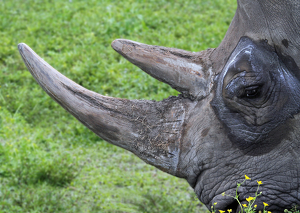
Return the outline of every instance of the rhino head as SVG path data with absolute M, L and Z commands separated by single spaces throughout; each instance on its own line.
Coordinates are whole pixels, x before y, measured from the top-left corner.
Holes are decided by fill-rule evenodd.
M 228 195 L 235 195 L 236 183 L 243 181 L 245 173 L 255 181 L 248 181 L 238 189 L 239 201 L 243 204 L 247 203 L 246 198 L 253 196 L 257 189 L 257 180 L 263 183 L 260 188 L 263 194 L 256 199 L 257 210 L 263 210 L 263 202 L 270 204 L 268 210 L 279 213 L 285 208 L 290 208 L 294 205 L 300 205 L 300 158 L 300 112 L 300 56 L 300 2 L 292 0 L 238 0 L 238 9 L 220 47 L 195 53 L 171 48 L 147 45 L 127 40 L 117 39 L 111 44 L 115 50 L 131 62 L 153 77 L 169 85 L 180 92 L 179 96 L 160 101 L 130 100 L 107 97 L 88 90 L 80 86 L 58 72 L 37 55 L 26 44 L 19 44 L 19 51 L 26 65 L 38 83 L 54 100 L 100 137 L 109 142 L 132 152 L 146 162 L 170 174 L 187 180 L 201 201 L 209 208 L 216 202 L 216 209 L 239 211 L 240 207 L 234 199 L 228 196 L 221 196 L 224 192 Z

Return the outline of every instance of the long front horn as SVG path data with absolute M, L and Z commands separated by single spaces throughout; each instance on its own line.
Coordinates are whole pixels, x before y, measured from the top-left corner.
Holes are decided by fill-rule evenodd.
M 191 102 L 188 98 L 172 97 L 160 102 L 150 101 L 129 100 L 107 97 L 88 90 L 80 86 L 57 71 L 47 63 L 25 44 L 19 44 L 18 47 L 21 55 L 27 67 L 33 76 L 43 89 L 57 102 L 86 126 L 103 139 L 115 145 L 119 146 L 132 152 L 146 162 L 157 167 L 162 170 L 176 176 L 180 149 L 181 135 L 186 116 L 186 112 Z

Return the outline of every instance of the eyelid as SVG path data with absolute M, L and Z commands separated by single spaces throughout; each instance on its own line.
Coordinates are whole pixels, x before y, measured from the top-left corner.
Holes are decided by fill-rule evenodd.
M 255 86 L 250 86 L 243 88 L 246 90 L 250 90 L 257 89 L 261 87 L 261 85 L 253 85 Z

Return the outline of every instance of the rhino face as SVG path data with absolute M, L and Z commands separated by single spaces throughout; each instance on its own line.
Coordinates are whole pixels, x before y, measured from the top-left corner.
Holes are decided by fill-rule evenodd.
M 249 174 L 253 180 L 248 181 L 238 189 L 239 199 L 242 204 L 249 204 L 246 200 L 249 196 L 254 196 L 258 186 L 257 180 L 264 183 L 259 187 L 262 194 L 256 201 L 257 209 L 263 210 L 263 201 L 272 205 L 267 209 L 276 212 L 283 212 L 284 209 L 299 203 L 299 190 L 297 174 L 298 170 L 299 136 L 298 126 L 299 122 L 299 88 L 300 82 L 281 60 L 273 49 L 265 42 L 255 42 L 244 36 L 239 42 L 220 74 L 216 76 L 215 84 L 216 88 L 214 96 L 198 103 L 205 103 L 210 102 L 213 110 L 208 106 L 201 105 L 196 111 L 203 113 L 207 116 L 192 114 L 192 120 L 188 122 L 194 124 L 194 129 L 188 129 L 191 133 L 198 132 L 198 135 L 189 135 L 187 140 L 193 138 L 188 146 L 194 148 L 179 162 L 191 162 L 183 168 L 189 168 L 189 174 L 195 174 L 192 179 L 188 179 L 189 183 L 193 186 L 200 200 L 207 204 L 208 208 L 217 202 L 216 208 L 221 210 L 233 208 L 235 213 L 240 211 L 239 205 L 234 199 L 221 195 L 223 193 L 234 196 L 236 192 L 236 182 L 243 182 L 243 174 Z
M 127 40 L 120 39 L 113 42 L 112 47 L 128 60 L 156 79 L 168 84 L 181 93 L 178 97 L 171 97 L 160 102 L 122 99 L 107 97 L 85 89 L 61 74 L 43 60 L 25 44 L 19 44 L 19 51 L 27 67 L 39 84 L 52 98 L 100 137 L 107 141 L 130 151 L 146 162 L 170 174 L 187 180 L 201 201 L 209 208 L 216 202 L 216 209 L 224 210 L 229 209 L 239 213 L 240 207 L 231 196 L 221 196 L 224 192 L 228 195 L 234 196 L 236 192 L 236 182 L 242 183 L 245 174 L 251 177 L 252 181 L 247 181 L 238 189 L 239 199 L 242 204 L 247 204 L 246 198 L 254 195 L 257 189 L 257 181 L 263 181 L 259 191 L 263 194 L 256 199 L 257 210 L 262 210 L 264 201 L 271 206 L 267 209 L 273 212 L 282 212 L 284 208 L 290 208 L 294 205 L 300 205 L 299 181 L 300 127 L 300 84 L 299 80 L 300 50 L 299 17 L 300 3 L 296 1 L 239 0 L 236 14 L 223 41 L 218 48 L 195 53 L 171 48 L 147 45 Z

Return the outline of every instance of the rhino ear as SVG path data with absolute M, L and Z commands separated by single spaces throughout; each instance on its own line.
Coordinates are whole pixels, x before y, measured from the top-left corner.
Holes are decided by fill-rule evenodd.
M 299 46 L 300 36 L 299 30 L 300 22 L 300 18 L 299 14 L 300 6 L 299 1 L 289 0 L 284 1 L 280 0 L 267 1 L 259 0 L 237 0 L 237 10 L 225 36 L 221 43 L 211 55 L 211 59 L 213 62 L 213 66 L 214 72 L 219 73 L 221 72 L 224 66 L 237 45 L 241 37 L 246 36 L 255 41 L 267 41 L 269 45 L 275 48 L 277 53 L 279 52 L 282 55 L 288 57 L 287 60 L 293 59 L 293 64 L 295 61 L 297 72 L 299 72 L 300 62 L 300 50 Z
M 209 58 L 213 49 L 209 49 L 205 51 L 195 53 L 177 49 L 143 44 L 129 40 L 119 39 L 112 42 L 112 47 L 119 53 L 129 61 L 137 66 L 150 75 L 158 80 L 168 84 L 173 88 L 180 92 L 185 96 L 191 99 L 201 99 L 209 94 L 212 86 L 211 80 L 213 75 Z
M 180 176 L 177 168 L 179 157 L 181 137 L 185 120 L 188 115 L 188 109 L 191 103 L 189 99 L 178 97 L 172 97 L 160 102 L 150 101 L 130 100 L 107 97 L 88 90 L 80 86 L 57 71 L 41 58 L 29 47 L 25 44 L 19 44 L 18 48 L 23 59 L 27 67 L 33 76 L 40 85 L 48 94 L 52 98 L 81 122 L 99 136 L 103 139 L 109 142 L 132 152 L 146 162 L 166 172 L 176 176 Z

